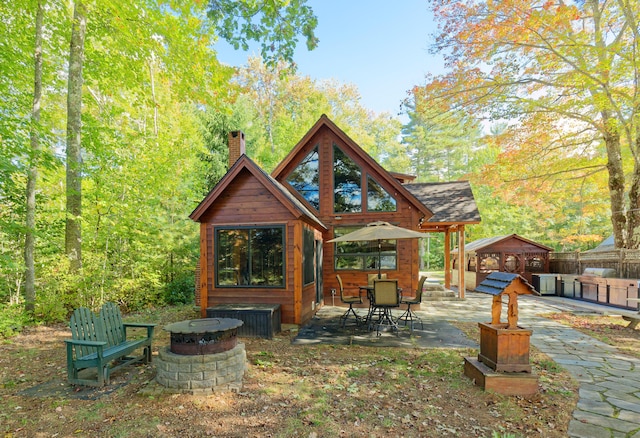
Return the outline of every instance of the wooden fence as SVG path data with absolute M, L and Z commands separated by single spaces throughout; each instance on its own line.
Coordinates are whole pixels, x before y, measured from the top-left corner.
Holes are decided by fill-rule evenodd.
M 574 275 L 579 275 L 583 273 L 586 268 L 606 268 L 616 270 L 616 278 L 640 279 L 640 250 L 620 250 L 593 252 L 582 252 L 562 253 L 554 252 L 550 254 L 550 272 L 555 273 Z

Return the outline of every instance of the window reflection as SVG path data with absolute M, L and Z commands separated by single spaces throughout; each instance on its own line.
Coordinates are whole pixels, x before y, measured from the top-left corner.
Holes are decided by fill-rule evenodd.
M 333 149 L 334 153 L 334 211 L 337 213 L 362 212 L 361 185 L 361 179 L 362 173 L 359 166 L 343 153 L 341 149 L 334 145 Z
M 284 286 L 284 227 L 269 228 L 216 229 L 217 255 L 216 286 Z
M 378 183 L 372 177 L 367 177 L 367 211 L 386 212 L 391 212 L 396 211 L 396 200 Z
M 316 146 L 300 163 L 291 173 L 286 180 L 297 192 L 299 192 L 306 201 L 317 210 L 319 210 L 320 197 L 319 194 L 319 160 L 318 147 Z
M 374 241 L 362 241 L 336 242 L 334 259 L 336 270 L 378 270 L 378 263 L 382 270 L 397 270 L 397 253 L 396 240 L 382 240 L 379 252 L 377 239 Z M 360 227 L 336 227 L 334 230 L 334 237 L 338 237 L 354 231 Z

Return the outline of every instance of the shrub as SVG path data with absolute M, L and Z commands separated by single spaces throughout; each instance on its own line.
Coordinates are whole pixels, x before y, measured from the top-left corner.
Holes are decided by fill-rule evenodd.
M 195 280 L 194 275 L 183 275 L 175 280 L 167 284 L 164 291 L 164 298 L 167 304 L 173 305 L 180 304 L 189 304 L 194 302 L 195 288 Z
M 17 335 L 28 321 L 28 319 L 25 314 L 24 309 L 21 305 L 8 305 L 0 304 L 0 337 L 6 338 Z

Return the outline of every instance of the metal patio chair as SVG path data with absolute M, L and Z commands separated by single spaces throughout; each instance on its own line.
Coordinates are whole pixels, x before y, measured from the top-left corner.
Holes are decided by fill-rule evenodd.
M 362 298 L 360 294 L 356 296 L 345 295 L 343 283 L 340 275 L 335 275 L 338 281 L 340 292 L 340 298 L 342 302 L 349 305 L 349 307 L 345 313 L 340 317 L 343 328 L 346 324 L 346 321 L 350 314 L 353 314 L 356 320 L 356 324 L 359 324 L 362 318 L 357 314 L 353 308 L 353 304 L 362 304 Z
M 370 327 L 375 324 L 378 337 L 380 334 L 380 327 L 387 326 L 397 333 L 399 329 L 397 322 L 393 317 L 391 310 L 400 306 L 399 291 L 397 285 L 397 280 L 387 279 L 374 279 L 373 300 L 373 306 L 378 315 L 377 321 L 370 320 Z
M 421 329 L 424 329 L 423 323 L 421 319 L 411 308 L 412 305 L 418 305 L 421 303 L 424 284 L 427 278 L 426 276 L 421 276 L 418 285 L 415 296 L 411 297 L 401 297 L 400 304 L 406 304 L 407 308 L 405 312 L 397 319 L 400 321 L 404 321 L 405 327 L 410 320 L 411 324 L 410 329 L 413 330 L 413 321 L 419 321 L 421 325 Z

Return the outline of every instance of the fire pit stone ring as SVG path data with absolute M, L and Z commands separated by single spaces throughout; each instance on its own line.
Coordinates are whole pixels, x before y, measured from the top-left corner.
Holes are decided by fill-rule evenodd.
M 237 342 L 237 329 L 244 323 L 240 320 L 231 318 L 206 318 L 204 319 L 186 320 L 167 325 L 164 330 L 171 333 L 171 346 L 159 349 L 156 381 L 170 391 L 194 394 L 209 394 L 221 391 L 240 391 L 246 366 L 246 355 L 244 344 Z

